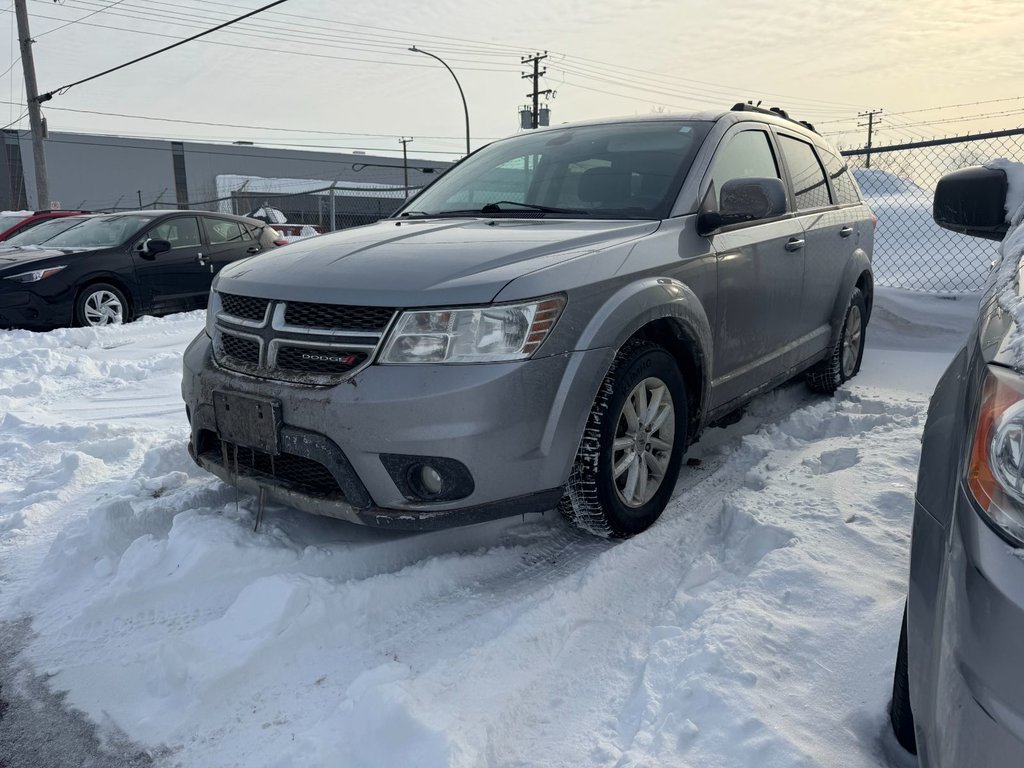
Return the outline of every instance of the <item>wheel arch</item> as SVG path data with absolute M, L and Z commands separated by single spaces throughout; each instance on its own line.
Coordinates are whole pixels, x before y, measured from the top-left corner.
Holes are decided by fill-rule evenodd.
M 637 338 L 652 341 L 665 348 L 677 361 L 687 389 L 688 437 L 694 440 L 704 426 L 711 386 L 713 339 L 710 323 L 701 301 L 687 285 L 670 278 L 659 277 L 645 279 L 624 287 L 614 295 L 595 313 L 580 337 L 580 348 L 608 347 L 617 350 L 631 339 Z
M 874 294 L 874 282 L 871 262 L 866 252 L 858 248 L 847 263 L 833 307 L 831 317 L 831 330 L 829 348 L 836 344 L 841 334 L 847 308 L 854 290 L 859 289 L 864 296 L 866 308 L 865 326 L 870 319 L 872 311 Z

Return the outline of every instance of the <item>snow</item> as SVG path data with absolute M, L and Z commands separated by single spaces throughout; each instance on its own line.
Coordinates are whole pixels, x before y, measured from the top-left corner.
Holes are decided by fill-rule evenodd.
M 986 273 L 997 256 L 996 243 L 944 230 L 936 224 L 932 216 L 933 190 L 926 190 L 908 179 L 886 170 L 853 168 L 853 173 L 867 202 L 878 220 L 874 241 L 873 262 L 877 283 L 922 291 L 954 294 L 975 291 L 984 285 Z
M 964 338 L 976 310 L 977 295 L 945 299 L 882 288 L 878 294 L 861 375 L 831 399 L 813 395 L 798 382 L 757 399 L 729 426 L 710 428 L 688 455 L 700 464 L 684 468 L 673 503 L 651 531 L 618 544 L 576 532 L 551 513 L 426 534 L 399 536 L 271 506 L 258 533 L 252 531 L 255 503 L 194 466 L 186 454 L 187 426 L 179 393 L 181 351 L 205 322 L 198 312 L 112 328 L 0 333 L 0 622 L 29 616 L 33 632 L 23 658 L 102 729 L 146 745 L 158 766 L 423 766 L 842 766 L 852 768 L 911 765 L 886 733 L 885 714 L 907 578 L 907 557 L 919 442 L 930 390 Z
M 1008 186 L 1006 201 L 1006 222 L 1012 223 L 1014 214 L 1024 205 L 1024 163 L 1011 161 L 1004 158 L 1000 158 L 986 163 L 986 168 L 1003 169 L 1007 176 Z
M 1024 254 L 1024 164 L 1005 161 L 996 161 L 988 167 L 1000 167 L 1006 171 L 1009 184 L 1007 199 L 1007 221 L 1010 229 L 999 246 L 999 259 L 988 280 L 982 301 L 997 300 L 1001 308 L 1012 317 L 1015 329 L 1006 335 L 1000 353 L 1007 355 L 1015 368 L 1024 372 L 1024 299 L 1020 276 Z

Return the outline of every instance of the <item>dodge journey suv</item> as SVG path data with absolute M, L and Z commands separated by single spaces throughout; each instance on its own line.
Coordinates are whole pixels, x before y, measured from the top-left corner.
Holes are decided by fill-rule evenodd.
M 185 352 L 183 391 L 192 430 L 190 450 L 198 463 L 230 484 L 296 508 L 369 525 L 406 529 L 434 528 L 557 508 L 578 525 L 600 535 L 624 537 L 643 531 L 659 517 L 673 491 L 684 453 L 704 426 L 802 371 L 815 389 L 830 393 L 858 371 L 872 303 L 871 254 L 874 220 L 841 158 L 812 128 L 781 113 L 739 104 L 728 112 L 623 119 L 555 127 L 494 142 L 464 159 L 385 221 L 320 237 L 225 267 L 214 282 L 206 328 Z

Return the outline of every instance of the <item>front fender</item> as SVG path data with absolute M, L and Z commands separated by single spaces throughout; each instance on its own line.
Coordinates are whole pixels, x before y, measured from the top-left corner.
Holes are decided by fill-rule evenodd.
M 703 305 L 695 293 L 684 283 L 667 277 L 649 277 L 626 284 L 610 296 L 593 314 L 579 335 L 576 350 L 607 348 L 616 350 L 643 328 L 657 321 L 671 321 L 677 349 L 670 350 L 678 356 L 683 352 L 689 359 L 680 361 L 682 366 L 691 365 L 700 380 L 700 390 L 698 394 L 697 430 L 702 426 L 710 390 L 713 350 L 713 335 L 710 322 Z

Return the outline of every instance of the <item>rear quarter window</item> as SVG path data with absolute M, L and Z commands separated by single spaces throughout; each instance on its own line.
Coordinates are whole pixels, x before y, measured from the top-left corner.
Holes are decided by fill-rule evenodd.
M 861 202 L 861 199 L 858 188 L 846 164 L 841 158 L 830 152 L 819 148 L 819 153 L 824 163 L 827 173 L 830 178 L 836 197 L 836 203 L 840 205 L 855 204 Z

